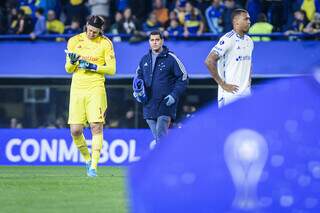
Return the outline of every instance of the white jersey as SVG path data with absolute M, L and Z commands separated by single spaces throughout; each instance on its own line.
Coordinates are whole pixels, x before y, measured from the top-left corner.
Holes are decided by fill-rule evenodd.
M 221 37 L 218 43 L 212 48 L 211 52 L 215 53 L 219 56 L 218 65 L 218 72 L 220 77 L 228 84 L 238 85 L 239 89 L 235 94 L 224 91 L 219 85 L 218 90 L 218 99 L 219 103 L 222 99 L 229 99 L 233 97 L 245 96 L 250 94 L 250 85 L 252 56 L 252 52 L 254 47 L 253 42 L 249 36 L 245 34 L 242 38 L 233 30 Z

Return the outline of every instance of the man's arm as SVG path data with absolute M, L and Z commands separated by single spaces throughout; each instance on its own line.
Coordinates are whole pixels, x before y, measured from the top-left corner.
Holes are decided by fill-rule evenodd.
M 211 51 L 207 57 L 205 61 L 205 63 L 211 75 L 218 85 L 219 85 L 226 91 L 232 93 L 234 93 L 238 91 L 238 86 L 236 85 L 228 84 L 224 82 L 219 75 L 217 67 L 217 63 L 219 59 L 219 56 L 213 51 Z
M 79 62 L 73 63 L 72 64 L 70 58 L 67 53 L 66 56 L 66 58 L 65 69 L 67 73 L 73 73 L 77 69 Z M 75 39 L 71 38 L 72 39 L 69 39 L 67 47 L 68 48 L 68 52 L 73 53 L 75 45 L 76 45 L 76 43 Z
M 136 70 L 136 74 L 137 78 L 142 79 L 143 79 L 143 72 L 140 65 L 141 65 L 142 61 L 143 60 L 141 60 Z
M 132 87 L 133 85 L 133 97 L 140 103 L 145 104 L 148 100 L 147 94 L 146 93 L 145 84 L 143 76 L 143 73 L 140 65 L 142 64 L 143 59 L 142 59 L 139 64 L 136 70 L 136 75 L 133 80 Z
M 175 83 L 175 86 L 173 90 L 170 94 L 176 100 L 180 97 L 187 88 L 188 82 L 188 75 L 186 70 L 183 64 L 180 60 L 175 54 L 171 53 L 168 53 L 173 57 L 174 61 L 173 72 L 177 79 Z
M 105 53 L 105 65 L 102 66 L 98 65 L 97 68 L 97 72 L 103 74 L 111 75 L 115 75 L 116 71 L 116 62 L 114 49 L 112 44 L 111 41 L 108 41 L 110 45 L 106 50 Z

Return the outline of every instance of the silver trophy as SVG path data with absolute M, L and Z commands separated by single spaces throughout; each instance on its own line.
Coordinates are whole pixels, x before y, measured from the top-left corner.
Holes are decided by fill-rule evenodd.
M 232 177 L 233 182 L 235 186 L 236 192 L 234 200 L 232 205 L 234 209 L 246 210 L 250 210 L 254 209 L 259 208 L 258 200 L 257 195 L 257 186 L 264 168 L 267 159 L 268 153 L 268 146 L 263 136 L 255 131 L 248 129 L 240 129 L 230 134 L 225 143 L 224 148 L 224 154 L 225 160 Z

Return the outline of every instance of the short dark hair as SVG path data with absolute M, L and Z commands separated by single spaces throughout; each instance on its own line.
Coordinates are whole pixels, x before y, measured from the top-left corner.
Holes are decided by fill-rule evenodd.
M 239 16 L 241 13 L 248 13 L 248 11 L 244 9 L 236 9 L 232 12 L 231 19 L 233 21 L 235 17 Z
M 41 15 L 45 14 L 44 13 L 44 9 L 40 7 L 41 8 L 37 8 L 36 11 L 38 13 Z
M 149 39 L 151 36 L 152 35 L 159 35 L 160 38 L 163 39 L 163 36 L 161 32 L 159 31 L 152 31 L 149 35 Z
M 258 15 L 257 22 L 267 22 L 267 17 L 264 13 L 261 13 Z

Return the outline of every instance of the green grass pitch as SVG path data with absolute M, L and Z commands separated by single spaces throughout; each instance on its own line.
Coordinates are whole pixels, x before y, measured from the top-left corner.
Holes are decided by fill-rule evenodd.
M 0 213 L 12 213 L 16 212 L 23 213 L 42 213 L 65 212 L 88 213 L 92 212 L 117 213 L 123 213 L 128 212 L 128 202 L 125 187 L 125 169 L 118 167 L 98 167 L 98 178 L 86 178 L 85 167 L 57 166 L 43 167 L 41 166 L 27 167 L 16 166 L 12 167 L 0 166 Z

